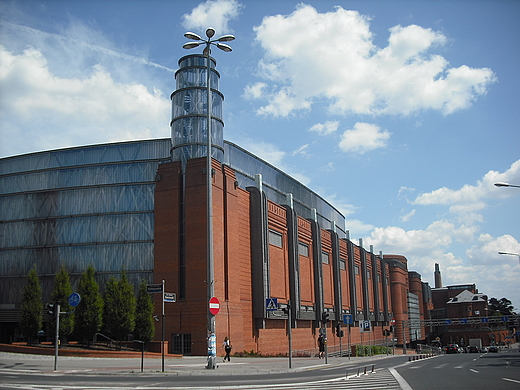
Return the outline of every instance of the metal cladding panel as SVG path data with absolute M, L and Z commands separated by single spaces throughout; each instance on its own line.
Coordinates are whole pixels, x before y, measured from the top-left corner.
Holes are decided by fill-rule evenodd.
M 149 140 L 97 145 L 47 151 L 28 154 L 0 159 L 0 176 L 15 173 L 50 169 L 95 164 L 105 164 L 124 161 L 133 161 L 163 159 L 168 159 L 170 155 L 171 141 L 169 138 Z
M 269 200 L 279 204 L 284 204 L 286 201 L 286 194 L 292 193 L 294 201 L 294 209 L 297 215 L 307 219 L 312 217 L 312 208 L 316 209 L 320 226 L 331 226 L 331 221 L 335 222 L 340 237 L 346 236 L 343 228 L 345 224 L 344 216 L 329 203 L 307 187 L 288 175 L 266 162 L 232 143 L 224 141 L 224 163 L 236 171 L 236 178 L 240 187 L 245 189 L 249 186 L 254 186 L 254 174 L 261 174 L 263 182 L 263 189 Z
M 0 159 L 0 300 L 0 304 L 19 304 L 20 298 L 19 293 L 25 283 L 25 276 L 34 265 L 42 280 L 44 297 L 50 293 L 52 277 L 63 263 L 73 275 L 78 275 L 90 265 L 95 267 L 98 279 L 109 274 L 117 274 L 124 268 L 136 283 L 143 278 L 152 280 L 154 252 L 154 193 L 157 170 L 160 163 L 170 161 L 171 139 L 119 143 L 58 150 Z

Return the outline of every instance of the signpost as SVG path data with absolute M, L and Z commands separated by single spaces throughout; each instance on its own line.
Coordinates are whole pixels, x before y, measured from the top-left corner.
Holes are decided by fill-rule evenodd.
M 174 293 L 168 293 L 164 292 L 163 294 L 163 298 L 164 302 L 176 302 L 176 294 Z
M 164 363 L 165 355 L 165 350 L 164 346 L 165 336 L 165 311 L 164 304 L 165 300 L 164 293 L 164 286 L 165 282 L 163 279 L 161 284 L 153 284 L 147 285 L 147 292 L 150 293 L 163 293 L 162 306 L 162 338 L 161 342 L 162 358 L 162 372 L 164 372 L 165 362 Z
M 211 329 L 208 333 L 208 362 L 206 368 L 210 369 L 214 369 L 214 363 L 216 355 L 216 334 Z M 213 296 L 209 299 L 208 306 L 209 311 L 212 317 L 218 314 L 220 310 L 220 304 L 219 299 Z M 213 323 L 213 320 L 209 321 Z
M 266 301 L 266 310 L 269 311 L 274 311 L 278 310 L 278 305 L 277 298 L 267 298 Z
M 353 315 L 351 314 L 344 314 L 343 317 L 343 322 L 344 324 L 348 324 L 348 351 L 349 361 L 351 358 L 351 326 L 353 323 Z
M 71 307 L 75 307 L 80 303 L 81 299 L 81 298 L 79 294 L 74 292 L 74 293 L 71 294 L 68 299 L 69 304 Z
M 220 305 L 219 301 L 216 297 L 212 297 L 209 301 L 209 310 L 212 315 L 217 315 L 220 309 Z

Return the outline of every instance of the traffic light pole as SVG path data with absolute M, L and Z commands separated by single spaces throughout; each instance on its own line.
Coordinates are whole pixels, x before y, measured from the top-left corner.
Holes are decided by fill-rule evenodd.
M 291 302 L 289 299 L 287 307 L 288 315 L 288 334 L 289 354 L 289 368 L 292 368 L 292 326 L 291 307 Z
M 55 354 L 54 367 L 54 371 L 58 370 L 57 369 L 58 356 L 59 340 L 59 329 L 60 309 L 60 304 L 56 304 L 55 307 L 55 316 L 56 320 L 55 335 Z

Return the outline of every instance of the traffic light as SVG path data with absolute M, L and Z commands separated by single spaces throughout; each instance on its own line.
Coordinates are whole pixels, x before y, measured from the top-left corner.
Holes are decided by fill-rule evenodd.
M 325 324 L 329 321 L 329 314 L 327 312 L 323 312 L 322 315 L 322 323 Z
M 50 315 L 54 315 L 55 313 L 54 306 L 56 305 L 48 303 L 47 306 L 48 314 Z
M 343 337 L 344 335 L 344 333 L 342 329 L 341 328 L 340 324 L 338 323 L 336 326 L 336 336 L 339 337 Z

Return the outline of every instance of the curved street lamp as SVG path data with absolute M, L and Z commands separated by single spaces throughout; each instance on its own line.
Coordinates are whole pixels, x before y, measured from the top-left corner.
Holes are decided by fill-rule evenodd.
M 493 184 L 498 187 L 515 187 L 520 188 L 520 185 L 511 184 L 502 182 L 498 182 Z
M 508 252 L 498 252 L 498 254 L 503 255 L 508 255 L 517 256 L 519 260 L 520 263 L 520 254 L 516 253 Z
M 213 227 L 212 198 L 212 140 L 211 121 L 212 105 L 210 80 L 211 66 L 210 56 L 212 44 L 221 50 L 229 53 L 233 50 L 229 45 L 222 43 L 232 41 L 236 38 L 232 35 L 224 35 L 216 39 L 211 40 L 215 34 L 214 28 L 210 27 L 206 31 L 207 39 L 204 39 L 197 34 L 192 32 L 186 32 L 183 36 L 194 41 L 184 43 L 183 49 L 190 49 L 195 48 L 201 45 L 206 45 L 202 54 L 206 57 L 207 69 L 207 77 L 206 81 L 207 93 L 207 158 L 206 162 L 207 182 L 207 272 L 208 294 L 208 305 L 210 300 L 214 295 L 214 265 L 213 242 Z M 208 311 L 208 317 L 207 321 L 208 333 L 208 344 L 207 369 L 216 369 L 216 350 L 215 317 Z

